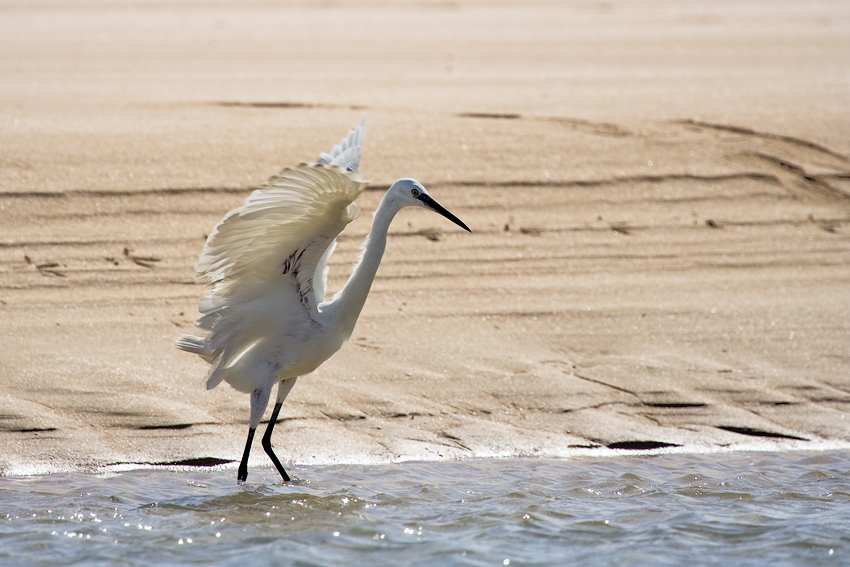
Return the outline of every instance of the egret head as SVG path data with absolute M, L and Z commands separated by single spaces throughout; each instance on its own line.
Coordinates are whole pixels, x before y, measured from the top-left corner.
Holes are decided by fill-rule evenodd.
M 413 179 L 405 178 L 397 181 L 390 187 L 387 196 L 398 202 L 399 209 L 406 206 L 415 206 L 425 208 L 438 213 L 467 231 L 471 232 L 469 228 L 459 219 L 434 200 L 420 183 Z

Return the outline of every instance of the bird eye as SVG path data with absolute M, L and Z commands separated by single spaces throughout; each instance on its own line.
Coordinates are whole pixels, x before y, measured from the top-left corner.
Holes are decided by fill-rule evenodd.
M 416 189 L 415 188 L 411 190 L 411 195 L 414 197 L 418 197 L 420 193 L 417 189 Z

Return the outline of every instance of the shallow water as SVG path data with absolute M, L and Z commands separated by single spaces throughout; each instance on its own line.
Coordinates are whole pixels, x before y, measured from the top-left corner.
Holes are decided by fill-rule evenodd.
M 237 486 L 234 470 L 143 470 L 89 474 L 80 473 L 0 478 L 0 564 L 5 565 L 317 565 L 826 565 L 850 565 L 850 451 L 695 454 L 579 458 L 564 460 L 486 460 L 370 466 L 291 467 L 297 482 L 283 485 L 272 469 L 252 468 L 247 485 Z

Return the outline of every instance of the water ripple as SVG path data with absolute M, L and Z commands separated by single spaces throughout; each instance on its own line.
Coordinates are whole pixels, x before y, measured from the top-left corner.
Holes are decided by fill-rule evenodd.
M 283 485 L 272 469 L 253 471 L 251 484 L 237 486 L 231 470 L 189 471 L 146 470 L 101 474 L 58 474 L 36 477 L 3 477 L 0 503 L 0 564 L 31 565 L 302 565 L 551 565 L 571 563 L 586 565 L 789 565 L 850 564 L 850 451 L 816 453 L 739 453 L 700 455 L 669 455 L 559 460 L 488 460 L 372 466 L 292 467 L 303 479 Z

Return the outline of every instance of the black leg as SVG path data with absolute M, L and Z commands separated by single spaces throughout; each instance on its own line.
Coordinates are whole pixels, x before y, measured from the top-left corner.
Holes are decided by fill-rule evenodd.
M 238 471 L 237 478 L 239 482 L 245 482 L 248 474 L 247 465 L 251 447 L 255 431 L 255 428 L 250 428 L 246 444 Z
M 285 482 L 289 482 L 290 478 L 277 457 L 274 453 L 271 444 L 271 436 L 283 402 L 277 402 L 275 406 L 262 440 L 262 445 L 265 451 L 272 461 Z

